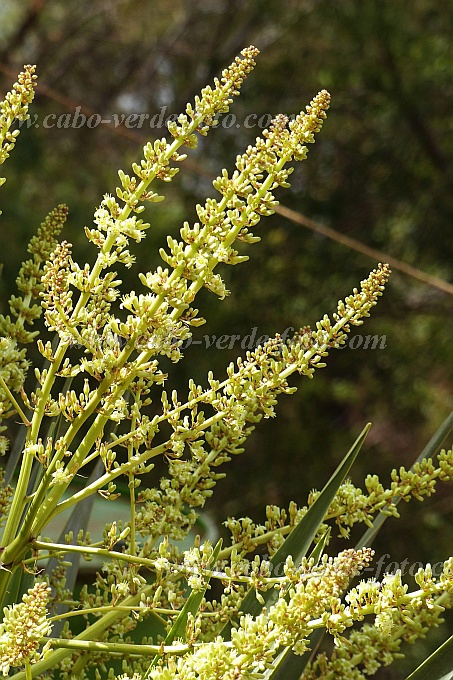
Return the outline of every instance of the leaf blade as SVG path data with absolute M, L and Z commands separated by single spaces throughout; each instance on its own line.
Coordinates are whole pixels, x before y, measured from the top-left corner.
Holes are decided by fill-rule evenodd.
M 422 460 L 426 458 L 432 458 L 445 439 L 453 429 L 453 410 L 442 423 L 412 465 L 411 470 L 413 470 L 414 466 Z M 383 524 L 389 516 L 379 513 L 375 518 L 373 522 L 373 526 L 366 530 L 355 547 L 356 550 L 372 544 L 376 536 Z M 401 498 L 394 500 L 394 506 L 400 502 Z
M 274 568 L 285 562 L 288 556 L 292 556 L 296 564 L 300 562 L 307 552 L 340 486 L 349 472 L 365 440 L 371 426 L 369 422 L 362 431 L 315 501 L 270 561 Z M 241 613 L 256 616 L 261 612 L 262 606 L 256 598 L 254 590 L 250 590 L 245 597 L 241 606 Z M 268 605 L 276 595 L 274 590 L 263 593 L 264 602 Z
M 447 640 L 413 672 L 405 680 L 451 680 L 453 677 L 453 636 Z
M 197 613 L 209 584 L 211 578 L 211 574 L 206 580 L 203 589 L 191 592 L 167 636 L 164 643 L 165 647 L 171 645 L 176 638 L 185 638 L 186 628 L 189 613 L 193 615 Z M 213 570 L 217 561 L 221 549 L 222 539 L 220 539 L 214 549 L 209 564 L 209 570 Z M 152 667 L 153 669 L 162 655 L 158 654 L 154 658 L 142 679 L 146 680 L 149 678 Z

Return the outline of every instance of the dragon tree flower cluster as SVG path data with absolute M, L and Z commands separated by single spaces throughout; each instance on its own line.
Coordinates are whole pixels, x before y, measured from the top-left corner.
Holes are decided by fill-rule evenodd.
M 0 625 L 0 667 L 5 677 L 9 674 L 10 667 L 19 667 L 28 662 L 32 662 L 46 655 L 50 650 L 49 645 L 45 645 L 43 650 L 39 651 L 43 637 L 50 634 L 52 627 L 48 619 L 47 605 L 49 600 L 50 589 L 46 583 L 38 581 L 23 598 L 22 602 L 5 609 L 3 621 Z
M 453 478 L 453 451 L 425 457 L 410 470 L 394 471 L 387 490 L 376 476 L 367 476 L 364 491 L 347 480 L 347 473 L 364 440 L 366 429 L 323 491 L 312 491 L 304 507 L 292 502 L 288 509 L 268 505 L 263 525 L 246 518 L 225 520 L 231 539 L 214 545 L 193 534 L 195 523 L 232 457 L 243 453 L 248 435 L 262 418 L 274 417 L 278 396 L 296 391 L 289 381 L 293 373 L 312 378 L 332 350 L 345 345 L 351 328 L 362 324 L 384 291 L 391 270 L 380 263 L 358 287 L 312 327 L 305 325 L 290 338 L 276 336 L 226 367 L 226 377 L 207 376 L 206 385 L 190 380 L 186 396 L 165 390 L 167 375 L 160 361 L 180 362 L 184 343 L 204 321 L 193 301 L 203 287 L 222 299 L 229 294 L 216 265 L 244 263 L 248 246 L 261 240 L 254 232 L 262 217 L 273 214 L 277 201 L 274 191 L 288 187 L 293 163 L 304 159 L 326 117 L 331 96 L 323 89 L 293 121 L 281 113 L 237 159 L 233 173 L 223 170 L 213 183 L 217 196 L 196 207 L 198 222 L 183 222 L 179 240 L 170 236 L 160 254 L 164 265 L 138 275 L 137 290 L 124 291 L 116 267 L 136 264 L 129 242 L 141 243 L 151 225 L 138 217 L 151 204 L 164 200 L 152 182 L 172 182 L 190 149 L 217 124 L 255 64 L 258 49 L 250 46 L 167 127 L 170 137 L 145 144 L 141 161 L 133 163 L 130 175 L 120 170 L 116 196 L 105 195 L 85 236 L 98 249 L 94 264 L 78 265 L 70 242 L 58 239 L 69 209 L 59 205 L 41 224 L 16 281 L 21 295 L 9 299 L 10 316 L 0 316 L 0 422 L 19 416 L 21 428 L 6 471 L 1 470 L 0 511 L 0 594 L 4 615 L 0 630 L 0 667 L 5 677 L 15 668 L 17 680 L 60 674 L 61 678 L 85 678 L 93 667 L 96 679 L 116 677 L 112 659 L 122 658 L 121 680 L 198 680 L 222 677 L 233 680 L 265 677 L 280 680 L 284 661 L 292 651 L 303 660 L 304 678 L 361 678 L 400 657 L 402 641 L 414 642 L 440 621 L 441 611 L 453 604 L 453 561 L 446 560 L 441 577 L 434 577 L 429 565 L 416 574 L 417 591 L 409 592 L 399 573 L 376 580 L 353 581 L 372 564 L 373 550 L 365 544 L 330 557 L 327 552 L 332 528 L 345 540 L 356 523 L 373 529 L 377 517 L 398 516 L 397 502 L 430 497 L 437 484 Z M 0 109 L 0 163 L 6 159 L 18 135 L 12 124 L 27 117 L 35 86 L 34 67 L 26 67 Z M 77 505 L 100 494 L 113 502 L 121 494 L 116 484 L 126 479 L 131 514 L 126 524 L 115 517 L 115 503 L 101 540 L 93 542 Z M 76 599 L 69 580 L 77 560 L 95 557 L 104 561 L 91 587 L 84 585 Z M 46 537 L 48 523 L 66 510 L 72 511 L 71 528 L 56 542 Z M 326 630 L 336 643 L 332 653 L 316 653 L 307 666 L 314 631 Z M 34 341 L 45 365 L 34 367 L 35 386 L 29 388 L 27 346 Z M 153 484 L 155 458 L 164 461 L 167 473 Z M 0 424 L 0 453 L 8 451 L 7 426 Z M 71 623 L 83 616 L 85 628 L 77 634 Z M 176 541 L 193 539 L 193 546 L 183 551 Z M 43 315 L 45 331 L 30 328 Z M 87 478 L 83 488 L 73 485 L 74 479 Z M 35 584 L 27 591 L 25 584 L 31 576 Z

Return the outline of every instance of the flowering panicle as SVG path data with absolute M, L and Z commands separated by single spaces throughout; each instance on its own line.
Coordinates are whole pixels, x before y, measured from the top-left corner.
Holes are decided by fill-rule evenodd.
M 5 677 L 9 675 L 10 668 L 21 667 L 25 661 L 34 663 L 43 658 L 50 650 L 48 644 L 40 651 L 42 637 L 50 635 L 52 627 L 47 618 L 47 606 L 49 599 L 50 588 L 43 582 L 37 582 L 23 598 L 21 603 L 5 608 L 3 621 L 0 625 L 0 667 Z
M 182 137 L 186 140 L 185 145 L 192 149 L 196 142 L 196 137 L 192 134 L 193 124 L 197 123 L 196 131 L 205 136 L 210 126 L 218 125 L 215 115 L 229 112 L 229 105 L 233 102 L 232 97 L 239 95 L 244 78 L 252 71 L 256 64 L 254 58 L 259 54 L 259 50 L 252 45 L 240 52 L 242 57 L 236 57 L 234 62 L 228 67 L 222 71 L 221 79 L 214 78 L 215 89 L 207 86 L 201 91 L 201 97 L 195 96 L 195 106 L 188 104 L 186 108 L 186 113 L 179 116 L 177 122 L 170 122 L 168 126 L 170 132 L 175 139 Z
M 0 164 L 3 164 L 10 154 L 15 145 L 20 130 L 16 129 L 12 131 L 10 129 L 15 120 L 24 121 L 29 117 L 28 112 L 28 108 L 34 97 L 34 89 L 36 86 L 35 66 L 26 65 L 23 72 L 19 74 L 17 82 L 13 85 L 13 89 L 6 94 L 5 98 L 0 104 Z M 6 181 L 5 178 L 0 178 L 0 186 Z
M 355 290 L 353 295 L 339 302 L 334 325 L 326 315 L 317 325 L 317 330 L 310 334 L 310 347 L 306 348 L 305 335 L 296 335 L 288 345 L 283 344 L 278 336 L 252 352 L 247 353 L 246 361 L 239 359 L 237 371 L 232 363 L 228 368 L 228 379 L 221 384 L 209 375 L 211 390 L 205 391 L 191 382 L 188 402 L 184 406 L 173 396 L 173 411 L 169 406 L 164 393 L 164 416 L 174 430 L 174 435 L 165 445 L 166 452 L 176 459 L 169 463 L 170 479 L 162 479 L 160 489 L 143 490 L 139 497 L 146 505 L 138 514 L 137 524 L 142 532 L 158 535 L 163 529 L 178 540 L 191 527 L 196 518 L 193 507 L 202 507 L 223 474 L 218 472 L 218 467 L 233 455 L 242 453 L 244 441 L 261 417 L 272 417 L 279 393 L 292 393 L 295 388 L 289 386 L 288 379 L 294 371 L 312 378 L 315 369 L 326 365 L 322 361 L 331 347 L 343 345 L 351 325 L 359 325 L 363 316 L 367 316 L 381 294 L 389 273 L 388 266 L 382 266 L 362 282 L 361 291 Z M 208 418 L 200 408 L 202 402 L 212 407 L 215 413 Z M 186 446 L 191 454 L 189 460 L 183 460 L 182 456 Z M 164 508 L 171 508 L 171 518 Z M 188 416 L 183 414 L 184 409 L 190 409 Z
M 0 468 L 0 527 L 3 526 L 9 511 L 11 504 L 12 495 L 14 490 L 9 484 L 5 484 L 4 477 L 4 472 L 2 468 Z M 1 437 L 0 439 L 0 445 L 1 443 Z
M 442 606 L 453 604 L 453 559 L 446 562 L 440 578 L 435 578 L 429 565 L 416 574 L 417 591 L 409 592 L 400 575 L 386 575 L 381 585 L 373 579 L 351 586 L 351 580 L 369 566 L 373 552 L 369 547 L 326 555 L 333 520 L 345 539 L 354 523 L 370 524 L 377 513 L 397 516 L 396 501 L 431 496 L 437 481 L 453 478 L 453 451 L 442 451 L 435 462 L 428 457 L 410 470 L 394 471 L 387 490 L 375 475 L 366 477 L 364 491 L 343 478 L 344 462 L 321 494 L 313 490 L 305 507 L 290 504 L 288 511 L 269 505 L 262 526 L 246 518 L 226 520 L 232 542 L 223 549 L 197 537 L 186 551 L 174 542 L 187 539 L 201 509 L 224 474 L 219 468 L 243 451 L 246 439 L 261 418 L 273 417 L 279 395 L 295 392 L 289 378 L 296 373 L 311 378 L 332 350 L 343 346 L 352 327 L 361 325 L 382 294 L 391 270 L 381 263 L 337 308 L 332 317 L 326 315 L 312 328 L 305 326 L 286 341 L 279 334 L 228 366 L 222 382 L 209 372 L 206 387 L 189 380 L 187 397 L 162 389 L 167 376 L 160 368 L 160 356 L 179 362 L 183 343 L 204 320 L 192 304 L 203 286 L 223 299 L 229 293 L 215 267 L 220 263 L 236 265 L 248 258 L 235 249 L 237 240 L 248 245 L 260 240 L 253 232 L 261 218 L 275 212 L 277 189 L 288 187 L 293 162 L 304 159 L 326 117 L 331 96 L 323 89 L 293 121 L 279 113 L 261 136 L 238 157 L 233 173 L 224 172 L 212 182 L 219 196 L 196 206 L 198 222 L 182 224 L 180 240 L 170 237 L 160 253 L 165 265 L 138 276 L 146 291 L 121 291 L 122 282 L 113 268 L 135 264 L 129 241 L 142 242 L 150 225 L 139 218 L 145 202 L 156 203 L 164 198 L 151 188 L 152 180 L 172 181 L 185 157 L 180 147 L 193 148 L 229 107 L 255 62 L 257 48 L 249 47 L 168 126 L 170 138 L 149 142 L 129 175 L 120 170 L 116 196 L 105 195 L 86 234 L 99 251 L 94 265 L 78 266 L 68 242 L 55 242 L 68 212 L 64 205 L 51 212 L 28 247 L 32 258 L 23 264 L 17 283 L 22 296 L 10 298 L 10 317 L 0 317 L 0 419 L 17 413 L 27 428 L 15 493 L 6 485 L 0 494 L 0 521 L 4 523 L 0 553 L 0 602 L 21 568 L 32 573 L 46 561 L 49 584 L 37 582 L 20 603 L 5 607 L 0 629 L 0 664 L 4 675 L 18 667 L 17 680 L 58 672 L 64 677 L 84 678 L 91 667 L 97 680 L 115 678 L 107 665 L 112 654 L 123 656 L 122 680 L 204 680 L 216 677 L 232 680 L 262 676 L 281 660 L 284 650 L 303 655 L 309 650 L 312 631 L 325 628 L 337 646 L 332 657 L 320 654 L 306 670 L 307 677 L 360 677 L 397 657 L 401 640 L 413 641 L 438 621 Z M 113 512 L 100 540 L 94 542 L 83 526 L 68 532 L 62 544 L 44 538 L 49 521 L 97 493 L 113 502 L 120 495 L 115 483 L 126 478 L 130 509 L 128 521 L 121 521 Z M 33 91 L 33 68 L 28 66 L 1 109 L 1 162 L 11 149 L 18 132 L 8 132 L 14 118 L 24 119 Z M 40 339 L 36 344 L 47 365 L 34 371 L 39 386 L 27 396 L 23 388 L 28 362 L 16 343 L 32 341 L 36 334 L 24 328 L 38 318 L 42 307 L 47 330 L 58 335 L 59 345 Z M 67 554 L 104 560 L 92 588 L 83 587 L 76 600 L 66 580 Z M 167 464 L 167 474 L 151 486 L 155 457 Z M 129 635 L 145 617 L 147 637 L 138 645 Z M 58 607 L 54 620 L 67 619 L 61 632 L 56 625 L 53 639 L 47 609 Z M 87 626 L 77 636 L 70 625 L 74 616 L 83 616 Z M 12 393 L 19 392 L 31 414 L 30 422 Z M 211 579 L 224 586 L 217 600 L 210 589 Z M 94 466 L 95 471 L 82 488 L 73 487 L 74 478 L 85 479 Z M 360 630 L 346 631 L 367 616 L 371 620 Z M 6 451 L 7 441 L 0 433 L 0 452 Z M 42 305 L 30 304 L 39 295 Z
M 340 638 L 330 657 L 324 652 L 308 665 L 302 676 L 302 680 L 335 680 L 339 678 L 356 678 L 362 680 L 376 673 L 379 668 L 390 665 L 393 661 L 404 656 L 401 652 L 402 642 L 414 643 L 425 637 L 430 628 L 436 627 L 443 622 L 441 616 L 444 609 L 453 607 L 452 559 L 446 562 L 440 580 L 433 579 L 430 566 L 419 570 L 415 577 L 416 582 L 420 585 L 420 590 L 413 593 L 407 593 L 407 586 L 403 586 L 400 573 L 385 575 L 381 584 L 373 580 L 363 581 L 346 595 L 349 604 L 344 611 L 344 616 L 360 621 L 366 614 L 375 614 L 374 624 L 366 623 L 360 629 L 354 630 L 346 637 Z
M 11 296 L 9 303 L 11 316 L 0 315 L 0 377 L 12 392 L 17 392 L 23 388 L 29 364 L 26 358 L 26 350 L 18 348 L 17 343 L 30 343 L 38 335 L 39 331 L 30 332 L 25 327 L 25 323 L 32 325 L 40 316 L 42 312 L 41 305 L 31 303 L 33 299 L 38 299 L 44 288 L 42 281 L 45 263 L 49 258 L 56 245 L 56 238 L 60 232 L 66 218 L 67 212 L 66 206 L 61 205 L 49 214 L 38 229 L 37 235 L 32 238 L 28 246 L 28 251 L 34 258 L 23 262 L 16 283 L 23 296 Z M 11 408 L 11 398 L 0 384 L 0 422 L 17 411 L 15 407 Z M 5 436 L 0 435 L 0 455 L 4 454 L 8 445 L 8 441 Z M 0 432 L 4 431 L 6 427 L 0 425 Z
M 340 486 L 323 522 L 319 525 L 317 541 L 326 534 L 330 521 L 334 519 L 341 538 L 349 538 L 350 528 L 360 522 L 372 528 L 372 521 L 377 513 L 395 517 L 399 517 L 396 503 L 400 500 L 408 502 L 413 498 L 421 500 L 434 493 L 437 480 L 448 481 L 453 480 L 453 449 L 440 451 L 436 467 L 430 458 L 421 461 L 408 471 L 402 467 L 397 471 L 393 470 L 390 488 L 385 489 L 377 475 L 368 475 L 365 480 L 366 492 L 352 484 L 348 479 Z M 247 519 L 237 520 L 229 517 L 225 524 L 231 534 L 231 547 L 223 549 L 222 556 L 234 551 L 241 555 L 256 551 L 256 547 L 265 545 L 269 555 L 273 555 L 320 495 L 319 491 L 312 491 L 309 496 L 307 506 L 299 507 L 292 502 L 287 510 L 269 504 L 266 509 L 266 521 L 261 525 Z
M 38 229 L 37 233 L 31 240 L 28 246 L 28 252 L 34 257 L 22 264 L 16 283 L 23 296 L 21 297 L 12 296 L 9 301 L 11 317 L 0 315 L 0 334 L 6 337 L 14 338 L 21 343 L 30 343 L 38 335 L 38 331 L 30 332 L 25 329 L 25 323 L 31 324 L 40 317 L 42 310 L 41 305 L 36 304 L 30 305 L 31 300 L 37 299 L 44 290 L 43 277 L 45 264 L 49 259 L 57 244 L 56 239 L 61 231 L 67 216 L 68 210 L 65 205 L 60 205 L 50 213 Z M 11 318 L 16 318 L 13 322 Z
M 15 340 L 5 337 L 0 337 L 0 455 L 4 455 L 8 449 L 9 445 L 9 439 L 2 433 L 6 431 L 6 426 L 1 424 L 3 420 L 11 417 L 16 414 L 16 410 L 12 402 L 12 392 L 19 392 L 23 386 L 29 366 L 29 362 L 26 358 L 26 348 L 19 349 Z
M 377 512 L 398 518 L 399 514 L 396 503 L 400 500 L 407 502 L 413 498 L 422 501 L 434 493 L 437 480 L 448 481 L 453 480 L 453 449 L 443 450 L 439 453 L 436 467 L 431 457 L 416 463 L 411 470 L 407 470 L 403 467 L 392 471 L 390 488 L 385 489 L 377 475 L 368 475 L 365 480 L 366 493 L 348 481 L 341 486 L 329 511 L 327 517 L 334 518 L 341 536 L 349 539 L 349 528 L 359 522 L 371 528 L 373 516 Z M 310 505 L 316 500 L 318 493 L 311 493 L 309 500 Z
M 42 293 L 42 306 L 45 311 L 44 315 L 49 330 L 54 331 L 59 330 L 66 342 L 70 342 L 72 327 L 70 324 L 70 316 L 73 308 L 72 297 L 72 292 L 69 285 L 69 276 L 71 269 L 72 262 L 71 253 L 71 244 L 64 241 L 57 246 L 52 255 L 52 259 L 46 263 L 42 280 L 44 289 Z

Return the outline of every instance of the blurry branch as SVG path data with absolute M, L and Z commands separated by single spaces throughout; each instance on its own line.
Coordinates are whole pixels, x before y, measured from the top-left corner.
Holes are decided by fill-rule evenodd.
M 374 261 L 387 262 L 394 269 L 434 288 L 453 296 L 453 285 L 443 279 L 426 273 L 384 252 L 371 247 L 354 238 L 348 236 L 336 230 L 324 225 L 280 204 L 275 208 L 275 212 L 295 223 L 303 226 L 350 249 L 365 255 Z M 36 89 L 43 95 L 65 107 L 73 109 L 80 105 L 80 111 L 88 117 L 96 113 L 91 108 L 79 104 L 74 100 L 59 93 L 41 82 Z M 125 137 L 139 144 L 143 144 L 149 141 L 147 137 L 127 129 L 123 124 L 118 125 L 112 122 L 103 124 L 111 133 Z M 212 174 L 194 160 L 187 158 L 184 164 L 187 168 L 201 176 L 212 178 Z M 15 71 L 0 62 L 0 71 L 10 77 L 15 77 Z
M 384 252 L 370 247 L 356 239 L 348 236 L 326 226 L 282 205 L 275 207 L 275 212 L 298 224 L 339 243 L 368 257 L 376 261 L 387 261 L 392 268 L 451 295 L 453 295 L 453 285 L 437 277 L 428 274 L 399 260 Z

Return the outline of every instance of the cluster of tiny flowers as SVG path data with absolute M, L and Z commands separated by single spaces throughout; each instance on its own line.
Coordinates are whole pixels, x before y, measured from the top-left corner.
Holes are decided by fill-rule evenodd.
M 403 467 L 392 471 L 390 488 L 385 489 L 377 475 L 368 475 L 365 480 L 366 493 L 348 481 L 341 485 L 329 511 L 327 515 L 328 519 L 334 518 L 341 536 L 349 539 L 349 530 L 355 523 L 363 523 L 371 528 L 374 515 L 378 512 L 398 518 L 399 514 L 396 503 L 403 499 L 406 503 L 412 498 L 422 501 L 434 493 L 437 480 L 450 481 L 453 477 L 453 449 L 441 451 L 438 456 L 436 466 L 431 457 L 416 463 L 411 470 L 407 470 Z M 315 501 L 319 494 L 313 491 L 309 498 L 309 506 Z
M 338 346 L 345 342 L 350 325 L 360 324 L 362 316 L 366 316 L 381 294 L 390 270 L 384 265 L 370 274 L 369 278 L 362 282 L 361 292 L 357 291 L 344 302 L 340 300 L 333 325 L 326 315 L 317 325 L 317 330 L 311 333 L 311 348 L 306 350 L 303 340 L 297 337 L 288 345 L 283 344 L 278 336 L 237 362 L 237 368 L 232 364 L 227 368 L 228 378 L 222 385 L 209 374 L 208 378 L 211 388 L 208 392 L 191 382 L 188 401 L 184 406 L 179 402 L 176 394 L 172 394 L 173 410 L 163 393 L 164 416 L 174 430 L 174 436 L 165 444 L 150 449 L 149 455 L 163 447 L 174 458 L 169 465 L 170 479 L 162 479 L 160 490 L 148 489 L 140 493 L 139 499 L 146 504 L 137 514 L 137 526 L 143 534 L 159 535 L 162 531 L 180 540 L 196 519 L 194 511 L 187 513 L 187 508 L 202 507 L 222 473 L 218 473 L 218 467 L 243 451 L 242 445 L 256 423 L 263 417 L 272 417 L 279 393 L 292 393 L 296 389 L 288 386 L 288 377 L 295 371 L 312 378 L 315 368 L 326 366 L 322 360 L 332 346 Z M 202 401 L 212 407 L 215 414 L 208 418 L 200 408 Z M 182 459 L 186 446 L 190 452 L 189 460 Z M 183 415 L 184 408 L 189 408 L 189 415 Z
M 52 259 L 47 262 L 45 266 L 43 279 L 44 290 L 42 294 L 42 305 L 45 310 L 45 317 L 49 330 L 53 331 L 58 330 L 64 333 L 68 334 L 68 321 L 72 308 L 72 291 L 70 290 L 68 277 L 71 267 L 71 244 L 64 241 L 57 246 L 52 255 Z
M 40 316 L 43 310 L 39 304 L 32 304 L 33 299 L 38 299 L 44 289 L 43 278 L 45 264 L 56 246 L 56 238 L 60 232 L 67 214 L 67 207 L 61 205 L 49 214 L 39 228 L 36 236 L 32 238 L 28 246 L 28 252 L 34 257 L 22 264 L 17 281 L 18 288 L 23 296 L 11 296 L 9 303 L 11 316 L 0 315 L 0 376 L 7 385 L 11 392 L 18 392 L 22 389 L 30 363 L 26 359 L 26 348 L 18 348 L 18 343 L 26 344 L 31 342 L 38 335 L 38 331 L 31 332 L 25 328 L 25 324 L 32 325 Z M 10 409 L 10 398 L 0 384 L 0 421 L 16 412 Z M 5 435 L 0 435 L 0 455 L 4 454 L 8 446 L 8 441 Z M 0 424 L 0 432 L 5 431 L 5 427 Z
M 19 349 L 15 340 L 7 337 L 0 337 L 0 376 L 11 392 L 18 392 L 24 384 L 27 373 L 29 367 L 29 363 L 26 358 L 26 348 Z M 9 393 L 5 391 L 4 386 L 0 383 L 0 433 L 4 432 L 7 429 L 5 425 L 1 424 L 3 420 L 17 414 L 11 403 Z M 0 434 L 0 455 L 4 455 L 9 447 L 9 440 L 5 435 Z
M 180 240 L 170 237 L 160 253 L 165 265 L 138 276 L 146 292 L 119 293 L 121 282 L 111 267 L 135 264 L 128 242 L 142 242 L 150 225 L 139 218 L 146 202 L 156 203 L 164 198 L 150 188 L 151 181 L 171 182 L 185 156 L 180 147 L 193 148 L 228 108 L 255 62 L 256 48 L 248 47 L 169 127 L 170 140 L 162 139 L 145 145 L 141 162 L 133 164 L 131 175 L 119 171 L 120 187 L 102 200 L 85 235 L 100 250 L 93 266 L 76 264 L 69 242 L 55 243 L 68 211 L 63 205 L 51 212 L 28 247 L 33 258 L 24 263 L 17 282 L 21 296 L 10 298 L 10 317 L 0 317 L 0 419 L 18 413 L 29 428 L 16 494 L 11 503 L 9 486 L 0 495 L 0 516 L 8 514 L 4 534 L 0 587 L 8 588 L 9 571 L 28 567 L 30 551 L 37 560 L 55 558 L 57 566 L 48 577 L 53 590 L 51 603 L 88 618 L 82 638 L 74 638 L 68 623 L 52 642 L 58 662 L 48 661 L 49 643 L 39 650 L 51 630 L 48 615 L 50 587 L 38 582 L 18 604 L 5 608 L 0 631 L 0 670 L 26 666 L 17 677 L 41 675 L 57 668 L 63 679 L 94 672 L 96 680 L 104 673 L 114 680 L 114 669 L 107 670 L 108 650 L 124 653 L 121 680 L 189 680 L 257 678 L 272 668 L 284 647 L 302 655 L 309 650 L 309 637 L 316 628 L 331 633 L 337 648 L 331 658 L 322 655 L 307 669 L 308 677 L 357 678 L 359 664 L 368 675 L 396 656 L 401 640 L 414 641 L 439 620 L 438 596 L 453 599 L 453 559 L 436 581 L 429 566 L 416 574 L 418 590 L 409 594 L 399 575 L 385 576 L 383 583 L 363 581 L 348 591 L 351 581 L 371 564 L 372 549 L 344 550 L 333 558 L 321 553 L 328 543 L 329 522 L 335 521 L 343 538 L 357 521 L 370 524 L 376 512 L 397 515 L 396 500 L 430 496 L 437 481 L 453 478 L 453 451 L 440 453 L 436 463 L 427 458 L 409 471 L 394 471 L 389 490 L 374 475 L 365 479 L 366 492 L 345 481 L 320 524 L 311 558 L 282 558 L 274 575 L 274 561 L 253 552 L 263 545 L 272 556 L 320 496 L 313 490 L 306 507 L 267 508 L 265 524 L 256 526 L 249 518 L 227 520 L 232 544 L 222 550 L 196 538 L 193 547 L 182 552 L 173 542 L 186 538 L 222 473 L 218 468 L 242 452 L 245 440 L 261 418 L 274 417 L 278 396 L 295 392 L 288 379 L 296 372 L 311 379 L 331 350 L 343 346 L 352 327 L 362 324 L 382 294 L 391 270 L 381 263 L 337 308 L 332 317 L 326 315 L 312 328 L 305 326 L 286 342 L 278 335 L 228 367 L 222 382 L 209 373 L 206 388 L 190 379 L 187 399 L 161 389 L 167 377 L 159 367 L 159 357 L 180 361 L 183 344 L 204 320 L 192 305 L 202 287 L 223 298 L 229 293 L 215 269 L 219 263 L 234 265 L 248 259 L 233 247 L 237 241 L 250 244 L 260 240 L 250 231 L 277 206 L 274 190 L 289 187 L 290 163 L 304 159 L 326 117 L 331 97 L 323 89 L 294 120 L 278 114 L 266 131 L 237 158 L 234 172 L 223 171 L 213 184 L 219 195 L 196 207 L 198 222 L 182 224 Z M 113 501 L 117 497 L 115 481 L 127 477 L 131 514 L 125 525 L 114 519 L 105 526 L 101 541 L 92 544 L 89 533 L 67 534 L 64 545 L 39 540 L 50 519 L 96 492 Z M 2 163 L 18 135 L 7 132 L 14 118 L 24 119 L 33 94 L 33 68 L 28 66 L 2 107 Z M 43 370 L 35 369 L 38 388 L 28 396 L 23 388 L 28 362 L 16 342 L 31 342 L 35 335 L 24 327 L 37 319 L 42 308 L 47 329 L 58 334 L 59 345 L 37 341 L 38 349 L 48 362 Z M 91 589 L 84 585 L 76 602 L 66 585 L 66 553 L 73 551 L 88 559 L 97 554 L 106 559 Z M 158 455 L 163 457 L 169 471 L 156 488 L 137 489 Z M 104 470 L 64 500 L 62 496 L 76 475 L 81 477 L 97 458 Z M 136 646 L 127 635 L 147 616 L 151 617 L 149 637 Z M 366 616 L 373 617 L 373 626 L 350 633 L 350 655 L 343 633 Z M 224 585 L 219 600 L 205 596 L 213 579 Z M 17 391 L 33 416 L 30 424 L 12 393 Z M 76 378 L 77 390 L 65 386 L 56 394 L 56 382 Z M 43 469 L 31 496 L 32 464 Z M 54 418 L 47 437 L 41 431 L 47 418 Z M 360 657 L 366 635 L 370 649 Z M 6 439 L 0 435 L 0 452 L 6 450 Z M 93 634 L 89 654 L 85 654 L 91 628 Z M 151 395 L 156 385 L 160 400 Z M 30 303 L 39 296 L 42 306 Z
M 192 131 L 196 122 L 196 131 L 205 136 L 210 126 L 218 125 L 215 115 L 223 113 L 227 113 L 232 102 L 232 96 L 238 95 L 241 86 L 245 77 L 252 71 L 255 66 L 254 58 L 260 53 L 253 45 L 241 51 L 241 57 L 236 57 L 235 61 L 227 68 L 222 71 L 221 79 L 215 78 L 214 83 L 215 87 L 206 86 L 201 92 L 201 97 L 195 97 L 195 106 L 188 104 L 186 108 L 186 115 L 181 114 L 176 122 L 169 122 L 168 127 L 170 133 L 175 138 L 184 137 L 185 145 L 192 149 L 196 144 L 196 138 Z
M 9 301 L 11 317 L 0 315 L 0 334 L 16 339 L 20 343 L 30 343 L 38 335 L 38 331 L 32 332 L 26 331 L 24 327 L 25 323 L 31 324 L 41 316 L 42 306 L 37 304 L 30 305 L 31 300 L 38 299 L 44 290 L 43 277 L 45 264 L 50 258 L 57 245 L 56 239 L 61 231 L 67 216 L 68 210 L 66 206 L 60 205 L 55 210 L 51 211 L 39 228 L 37 234 L 31 240 L 28 246 L 28 252 L 34 257 L 22 264 L 16 283 L 22 294 L 21 297 L 12 296 Z
M 366 614 L 375 614 L 374 624 L 366 623 L 360 629 L 354 630 L 346 637 L 337 637 L 337 643 L 330 657 L 325 653 L 319 654 L 313 662 L 308 664 L 302 676 L 302 680 L 330 680 L 345 679 L 364 680 L 371 675 L 375 674 L 380 667 L 389 665 L 395 660 L 404 656 L 400 651 L 402 642 L 413 644 L 425 636 L 430 629 L 439 625 L 443 622 L 441 615 L 445 608 L 452 608 L 453 602 L 452 559 L 445 561 L 442 576 L 437 580 L 433 578 L 430 565 L 418 571 L 416 581 L 420 586 L 420 590 L 407 594 L 407 586 L 402 584 L 400 572 L 385 576 L 381 584 L 373 580 L 363 581 L 346 595 L 348 605 L 342 613 L 343 621 L 362 620 Z M 436 598 L 440 598 L 442 604 L 436 602 Z
M 24 595 L 21 603 L 5 608 L 3 621 L 0 625 L 0 667 L 5 677 L 8 675 L 11 667 L 22 667 L 26 661 L 35 663 L 43 657 L 49 649 L 45 647 L 40 653 L 41 639 L 51 634 L 51 625 L 47 619 L 47 604 L 49 600 L 50 589 L 46 583 L 38 582 Z
M 10 508 L 12 496 L 14 490 L 9 484 L 5 484 L 4 477 L 4 473 L 3 468 L 0 468 L 0 527 L 3 525 L 8 514 Z M 0 437 L 0 446 L 1 446 L 3 437 Z
M 18 80 L 14 85 L 12 90 L 6 94 L 5 98 L 0 104 L 0 165 L 9 157 L 20 131 L 19 129 L 11 131 L 10 129 L 15 120 L 23 121 L 28 118 L 28 108 L 34 97 L 34 89 L 36 85 L 35 66 L 26 65 L 23 72 L 19 73 Z M 7 180 L 0 178 L 0 186 Z

